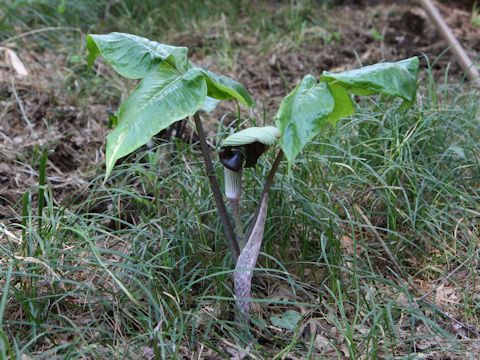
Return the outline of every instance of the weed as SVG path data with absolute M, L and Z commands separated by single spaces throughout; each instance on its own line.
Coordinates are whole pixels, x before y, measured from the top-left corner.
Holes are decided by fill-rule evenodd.
M 478 9 L 478 5 L 477 2 L 474 2 L 472 9 L 471 21 L 470 19 L 471 24 L 475 26 L 480 27 L 480 13 Z

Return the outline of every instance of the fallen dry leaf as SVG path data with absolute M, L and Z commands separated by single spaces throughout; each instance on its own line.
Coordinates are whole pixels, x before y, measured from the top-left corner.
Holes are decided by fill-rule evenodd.
M 28 76 L 28 72 L 25 66 L 16 53 L 12 50 L 8 48 L 3 48 L 5 51 L 6 56 L 8 59 L 12 67 L 16 72 L 19 76 Z

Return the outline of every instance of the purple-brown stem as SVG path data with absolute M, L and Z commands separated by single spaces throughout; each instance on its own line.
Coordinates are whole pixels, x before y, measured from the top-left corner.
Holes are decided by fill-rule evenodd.
M 280 150 L 273 164 L 264 186 L 259 205 L 257 209 L 247 236 L 246 235 L 247 242 L 240 255 L 237 262 L 234 274 L 234 282 L 236 301 L 236 306 L 240 316 L 237 320 L 248 321 L 249 317 L 249 312 L 251 300 L 251 283 L 253 275 L 253 269 L 255 268 L 263 238 L 265 224 L 268 205 L 268 193 L 274 180 L 274 176 L 278 168 L 283 156 L 282 150 Z
M 247 321 L 249 317 L 249 310 L 251 301 L 250 297 L 253 272 L 256 264 L 263 237 L 268 204 L 268 195 L 264 195 L 259 206 L 259 211 L 250 236 L 238 259 L 234 274 L 234 282 L 236 301 L 236 306 L 240 316 L 238 320 Z
M 206 174 L 209 179 L 211 188 L 222 224 L 224 229 L 225 235 L 229 244 L 235 263 L 236 263 L 240 253 L 240 249 L 231 223 L 228 216 L 227 210 L 224 203 L 222 193 L 219 186 L 218 181 L 214 173 L 214 170 L 208 146 L 206 141 L 206 137 L 200 117 L 197 111 L 193 116 L 200 141 L 201 149 L 205 164 Z
M 259 206 L 257 207 L 256 212 L 253 218 L 252 224 L 246 234 L 245 238 L 248 239 L 251 233 L 256 222 L 257 217 L 258 217 L 262 200 L 268 193 L 270 189 L 274 179 L 274 176 L 278 168 L 283 157 L 283 152 L 284 151 L 280 150 L 277 155 L 268 176 L 261 194 Z

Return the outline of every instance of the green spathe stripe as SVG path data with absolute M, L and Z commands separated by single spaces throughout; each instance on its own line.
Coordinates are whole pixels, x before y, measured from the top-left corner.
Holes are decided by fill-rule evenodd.
M 274 145 L 278 140 L 280 133 L 276 127 L 272 126 L 267 126 L 263 127 L 251 127 L 240 131 L 227 137 L 222 143 L 222 147 L 232 146 L 233 147 L 247 145 L 255 142 L 259 142 L 265 145 L 270 146 Z

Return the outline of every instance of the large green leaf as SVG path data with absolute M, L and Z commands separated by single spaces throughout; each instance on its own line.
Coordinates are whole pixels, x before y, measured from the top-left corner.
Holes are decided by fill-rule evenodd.
M 207 82 L 208 90 L 208 96 L 220 100 L 224 100 L 237 99 L 241 103 L 249 107 L 253 106 L 254 102 L 248 91 L 246 89 L 242 84 L 230 78 L 210 71 L 205 69 L 201 69 L 205 76 Z
M 87 61 L 90 67 L 98 55 L 102 55 L 109 64 L 122 76 L 133 79 L 142 79 L 156 66 L 165 60 L 182 72 L 186 71 L 187 65 L 187 55 L 188 49 L 185 47 L 177 47 L 161 44 L 135 35 L 114 32 L 109 34 L 103 35 L 91 34 L 86 36 L 87 46 L 89 53 Z
M 282 148 L 290 164 L 304 147 L 329 121 L 329 117 L 334 109 L 334 99 L 328 86 L 326 83 L 320 83 L 311 75 L 306 75 L 293 91 L 283 99 L 277 114 L 276 122 L 281 134 L 280 140 Z
M 205 101 L 207 94 L 206 82 L 202 73 L 198 68 L 192 68 L 184 74 L 179 74 L 177 70 L 168 63 L 164 62 L 142 80 L 132 94 L 120 107 L 118 113 L 119 124 L 107 137 L 106 162 L 106 179 L 110 173 L 116 161 L 120 158 L 129 154 L 149 141 L 151 137 L 175 122 L 192 115 L 201 108 Z
M 386 62 L 377 64 L 339 73 L 332 73 L 324 70 L 321 79 L 322 82 L 335 83 L 342 86 L 351 93 L 361 95 L 381 94 L 400 97 L 409 102 L 413 102 L 415 98 L 417 85 L 417 77 L 419 65 L 419 60 L 417 56 L 397 62 Z
M 328 117 L 328 122 L 335 125 L 338 120 L 342 118 L 347 117 L 353 114 L 355 110 L 353 104 L 351 97 L 347 90 L 337 83 L 333 82 L 327 84 L 333 96 L 334 100 L 334 108 L 332 112 Z
M 212 112 L 217 106 L 220 101 L 211 97 L 207 96 L 205 100 L 203 106 L 202 104 L 201 110 L 208 113 Z

